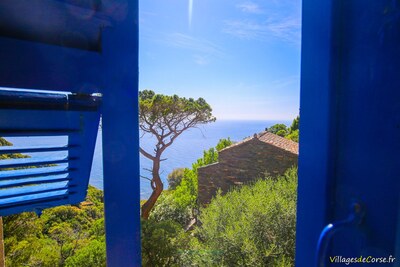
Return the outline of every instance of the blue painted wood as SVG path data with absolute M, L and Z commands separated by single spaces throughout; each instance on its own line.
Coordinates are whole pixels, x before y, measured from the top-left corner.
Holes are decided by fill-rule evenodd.
M 99 69 L 104 63 L 101 59 L 100 54 L 95 52 L 86 52 L 76 49 L 55 46 L 46 44 L 8 38 L 0 37 L 0 47 L 2 47 L 0 58 L 0 62 L 12 62 L 12 64 L 0 64 L 0 79 L 3 87 L 33 89 L 83 93 L 99 93 L 105 88 L 101 87 L 103 77 L 99 73 Z
M 73 169 L 67 167 L 59 164 L 57 166 L 38 168 L 21 169 L 5 171 L 1 171 L 0 174 L 0 180 L 10 179 L 14 179 L 31 177 L 42 176 L 58 174 L 69 173 L 73 172 Z
M 96 112 L 98 111 L 98 107 L 101 101 L 101 97 L 99 96 L 83 94 L 62 94 L 50 93 L 10 90 L 0 90 L 0 108 L 5 109 L 15 109 L 22 110 L 20 109 L 58 110 L 81 111 L 91 111 Z
M 364 219 L 359 226 L 336 232 L 332 238 L 327 256 L 357 257 L 362 256 L 385 257 L 394 256 L 400 241 L 396 236 L 399 231 L 400 167 L 400 101 L 400 84 L 398 63 L 400 59 L 399 40 L 400 7 L 396 1 L 313 1 L 305 0 L 303 6 L 303 26 L 301 112 L 302 121 L 301 128 L 299 164 L 299 193 L 296 256 L 296 266 L 308 266 L 316 257 L 317 236 L 324 226 L 347 218 L 349 204 L 353 202 L 362 203 L 366 210 Z M 325 265 L 329 266 L 329 259 L 325 259 Z M 396 266 L 392 263 L 386 266 Z
M 381 257 L 395 254 L 397 224 L 399 211 L 400 187 L 400 159 L 399 155 L 400 147 L 400 81 L 399 72 L 400 52 L 399 48 L 400 36 L 400 7 L 398 1 L 345 1 L 338 5 L 335 17 L 338 22 L 336 28 L 341 41 L 336 42 L 337 78 L 336 94 L 338 100 L 337 115 L 337 153 L 334 196 L 335 204 L 332 214 L 334 218 L 342 218 L 346 216 L 347 208 L 346 204 L 357 198 L 365 205 L 367 210 L 364 223 L 358 231 L 342 232 L 336 235 L 332 253 L 345 255 L 363 254 Z
M 0 136 L 45 136 L 66 135 L 68 142 L 66 146 L 64 142 L 54 147 L 25 147 L 21 148 L 13 147 L 2 148 L 1 154 L 20 153 L 31 153 L 29 158 L 12 159 L 0 161 L 0 178 L 2 186 L 0 195 L 4 198 L 2 202 L 8 205 L 0 205 L 0 215 L 7 215 L 25 211 L 36 210 L 39 202 L 41 208 L 64 204 L 75 204 L 83 201 L 86 195 L 100 116 L 99 106 L 100 102 L 97 96 L 62 94 L 18 91 L 12 92 L 0 92 L 0 96 L 4 96 L 11 103 L 16 105 L 9 108 L 6 100 L 0 103 Z M 45 194 L 43 198 L 29 196 L 61 190 L 66 189 L 67 197 L 62 193 L 62 200 L 54 195 L 49 198 Z M 66 181 L 65 187 L 52 188 L 57 182 Z M 18 196 L 27 196 L 16 203 L 12 203 L 12 199 Z M 21 170 L 5 170 L 11 168 L 20 168 L 23 167 L 36 167 L 31 169 Z M 59 174 L 68 175 L 63 178 L 52 179 L 53 175 Z M 55 164 L 58 166 L 44 167 L 50 164 Z M 60 156 L 59 151 L 65 151 Z M 35 201 L 29 203 L 29 198 Z M 48 154 L 43 156 L 42 152 Z M 97 111 L 92 110 L 96 107 Z
M 15 134 L 23 135 L 24 130 L 28 132 L 26 136 L 38 131 L 38 135 L 46 136 L 46 131 L 50 131 L 47 135 L 57 134 L 58 131 L 62 135 L 69 135 L 75 131 L 79 135 L 81 128 L 79 117 L 81 113 L 77 111 L 69 111 L 71 112 L 61 111 L 35 110 L 20 110 L 2 109 L 0 112 L 0 120 L 7 121 L 7 125 L 0 123 L 0 136 L 16 133 Z M 98 115 L 98 113 L 87 112 L 86 116 L 95 120 Z M 13 120 L 8 119 L 10 116 L 14 118 Z M 22 121 L 26 121 L 26 123 L 22 123 Z
M 302 44 L 300 113 L 301 121 L 300 128 L 299 157 L 299 168 L 297 216 L 296 247 L 296 267 L 312 266 L 316 257 L 316 251 L 319 235 L 329 218 L 329 206 L 328 202 L 329 189 L 332 185 L 332 169 L 331 160 L 333 147 L 331 143 L 335 132 L 332 128 L 334 118 L 332 94 L 334 96 L 334 89 L 331 83 L 331 76 L 332 28 L 332 0 L 319 1 L 303 0 L 302 13 Z
M 33 184 L 42 184 L 50 182 L 58 182 L 70 180 L 71 179 L 67 176 L 69 175 L 62 174 L 58 174 L 58 175 L 47 176 L 30 178 L 19 179 L 5 180 L 0 181 L 0 189 L 10 188 L 11 187 L 28 185 Z
M 42 136 L 40 137 L 47 136 L 67 136 L 73 134 L 79 133 L 79 129 L 62 129 L 64 128 L 54 129 L 47 128 L 41 129 L 22 129 L 4 128 L 0 128 L 0 133 L 2 137 L 9 137 L 30 136 Z M 1 112 L 0 115 L 1 117 Z
M 79 203 L 85 199 L 88 186 L 94 151 L 99 124 L 100 117 L 98 116 L 94 119 L 90 115 L 83 123 L 88 130 L 84 131 L 79 134 L 75 134 L 69 135 L 68 140 L 68 146 L 76 146 L 75 148 L 68 151 L 68 157 L 75 158 L 79 159 L 68 162 L 68 167 L 75 170 L 74 175 L 70 177 L 74 179 L 70 181 L 70 186 L 75 186 L 81 190 L 79 194 L 70 195 L 69 200 L 73 203 Z M 93 112 L 86 112 L 85 111 L 86 115 Z M 83 144 L 77 147 L 76 144 Z M 85 177 L 85 179 L 80 179 L 80 177 Z
M 48 152 L 63 151 L 67 151 L 78 146 L 67 146 L 47 147 L 21 147 L 17 148 L 4 146 L 2 147 L 0 147 L 0 155 L 3 154 L 23 153 L 42 152 Z
M 105 198 L 107 261 L 108 266 L 141 266 L 140 245 L 139 143 L 138 123 L 138 0 L 133 0 L 122 3 L 115 1 L 93 5 L 87 1 L 50 1 L 6 0 L 1 3 L 8 12 L 1 18 L 4 23 L 0 23 L 0 86 L 6 87 L 70 92 L 81 94 L 103 93 L 104 103 L 102 108 L 103 122 L 104 182 Z M 80 189 L 87 188 L 88 180 L 81 177 L 88 177 L 99 119 L 98 112 L 81 112 L 81 108 L 74 109 L 70 106 L 56 110 L 52 103 L 42 110 L 43 105 L 36 105 L 35 110 L 20 110 L 29 107 L 19 103 L 19 110 L 13 105 L 5 105 L 6 111 L 0 109 L 0 136 L 52 136 L 61 135 L 68 136 L 68 145 L 82 145 L 68 152 L 70 157 L 79 157 L 79 161 L 68 161 L 68 170 L 75 170 L 67 189 L 5 199 L 2 203 L 10 208 L 2 210 L 1 216 L 17 211 L 28 210 L 28 202 L 31 208 L 44 208 L 54 205 L 78 202 L 84 199 L 85 193 Z M 70 18 L 71 14 L 76 15 L 91 14 L 86 24 L 79 18 Z M 32 26 L 32 31 L 16 26 L 16 21 Z M 38 10 L 48 10 L 44 18 L 37 19 Z M 58 34 L 64 31 L 66 39 L 65 44 L 58 38 Z M 88 47 L 80 39 L 73 36 L 82 36 L 88 40 Z M 26 16 L 6 18 L 17 12 Z M 23 6 L 18 8 L 18 4 L 32 5 L 32 11 Z M 29 179 L 17 171 L 14 177 Z
M 63 181 L 63 182 L 48 183 L 46 184 L 35 185 L 23 187 L 17 187 L 5 190 L 4 189 L 0 190 L 0 199 L 8 199 L 6 198 L 21 196 L 26 195 L 30 195 L 34 194 L 60 190 L 64 189 L 68 189 L 68 182 Z
M 0 30 L 2 35 L 10 38 L 26 40 L 43 43 L 91 51 L 101 52 L 101 28 L 111 25 L 104 15 L 102 18 L 99 16 L 102 5 L 84 6 L 74 5 L 65 1 L 41 0 L 42 1 L 22 0 L 2 0 L 0 3 Z
M 63 189 L 51 191 L 34 194 L 9 198 L 0 200 L 0 205 L 4 207 L 8 207 L 10 209 L 21 206 L 21 205 L 35 203 L 35 211 L 51 207 L 56 206 L 64 205 L 66 200 L 68 199 L 69 193 L 68 189 Z M 51 205 L 48 204 L 51 200 Z
M 76 160 L 80 160 L 77 158 L 70 158 L 60 159 L 50 160 L 49 161 L 47 157 L 42 160 L 34 158 L 11 159 L 9 159 L 0 161 L 0 169 L 9 168 L 32 167 L 41 166 L 53 164 L 71 163 L 69 162 Z
M 105 29 L 103 35 L 103 56 L 109 63 L 105 69 L 106 77 L 104 87 L 109 89 L 103 92 L 103 118 L 102 123 L 103 143 L 105 211 L 105 217 L 107 252 L 107 265 L 126 267 L 141 266 L 141 259 L 140 248 L 141 244 L 140 233 L 140 199 L 139 154 L 138 111 L 138 1 L 128 1 L 122 16 L 114 28 Z

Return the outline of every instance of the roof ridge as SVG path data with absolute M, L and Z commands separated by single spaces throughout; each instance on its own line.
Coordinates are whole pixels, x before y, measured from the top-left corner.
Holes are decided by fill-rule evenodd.
M 270 132 L 268 131 L 264 131 L 262 132 L 261 132 L 258 138 L 261 141 L 275 146 L 290 152 L 298 155 L 298 148 L 299 144 L 298 143 L 286 138 Z
M 229 146 L 219 151 L 220 152 L 227 150 L 232 148 L 246 143 L 256 138 L 260 141 L 269 144 L 287 151 L 298 155 L 298 143 L 270 132 L 268 131 L 263 131 L 257 134 L 256 133 L 252 136 L 244 138 L 244 139 Z
M 219 151 L 220 152 L 224 151 L 229 149 L 243 144 L 255 138 L 255 136 L 251 136 L 247 137 L 243 139 L 240 141 L 234 143 L 229 146 L 224 148 Z

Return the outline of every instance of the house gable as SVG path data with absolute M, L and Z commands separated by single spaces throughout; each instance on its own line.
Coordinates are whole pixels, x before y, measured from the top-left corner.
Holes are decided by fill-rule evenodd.
M 199 168 L 198 171 L 198 187 L 199 191 L 198 198 L 200 204 L 207 204 L 216 193 L 218 189 L 221 189 L 222 193 L 226 193 L 234 186 L 245 184 L 260 178 L 267 176 L 274 176 L 282 174 L 290 167 L 297 164 L 298 155 L 295 151 L 297 143 L 285 142 L 282 137 L 270 136 L 270 132 L 266 137 L 276 143 L 273 144 L 265 142 L 265 133 L 244 140 L 220 151 L 219 154 L 219 162 Z M 287 146 L 283 148 L 275 144 L 279 142 Z

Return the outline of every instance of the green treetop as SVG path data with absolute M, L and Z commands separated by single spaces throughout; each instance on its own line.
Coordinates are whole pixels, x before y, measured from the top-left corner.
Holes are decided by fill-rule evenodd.
M 150 197 L 142 206 L 142 218 L 147 219 L 158 198 L 163 190 L 163 184 L 160 177 L 160 169 L 161 157 L 163 153 L 175 140 L 179 136 L 185 131 L 201 124 L 207 124 L 216 120 L 212 113 L 212 109 L 208 103 L 202 98 L 195 100 L 191 98 L 180 97 L 176 95 L 169 96 L 156 93 L 150 90 L 139 91 L 139 113 L 140 129 L 143 136 L 147 134 L 156 137 L 156 143 L 153 151 L 147 151 L 141 147 L 140 150 L 141 154 L 152 161 L 151 178 L 147 178 L 150 182 L 153 191 Z

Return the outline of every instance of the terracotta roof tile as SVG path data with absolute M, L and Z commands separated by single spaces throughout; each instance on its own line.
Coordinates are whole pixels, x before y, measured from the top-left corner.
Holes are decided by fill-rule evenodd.
M 298 155 L 299 148 L 298 147 L 298 143 L 292 141 L 285 138 L 269 132 L 264 132 L 258 135 L 258 139 L 263 142 L 270 144 L 283 149 L 292 153 Z
M 274 146 L 290 152 L 294 154 L 298 155 L 298 143 L 292 141 L 285 138 L 269 132 L 266 131 L 259 134 L 255 134 L 253 137 L 249 137 L 244 139 L 243 140 L 233 144 L 232 145 L 221 150 L 222 151 L 238 146 L 247 142 L 253 139 L 253 138 L 257 138 L 261 141 L 270 144 Z
M 238 146 L 247 142 L 253 139 L 255 137 L 248 137 L 240 141 L 236 142 L 229 146 L 224 148 L 221 150 L 219 152 L 227 150 L 234 147 Z

